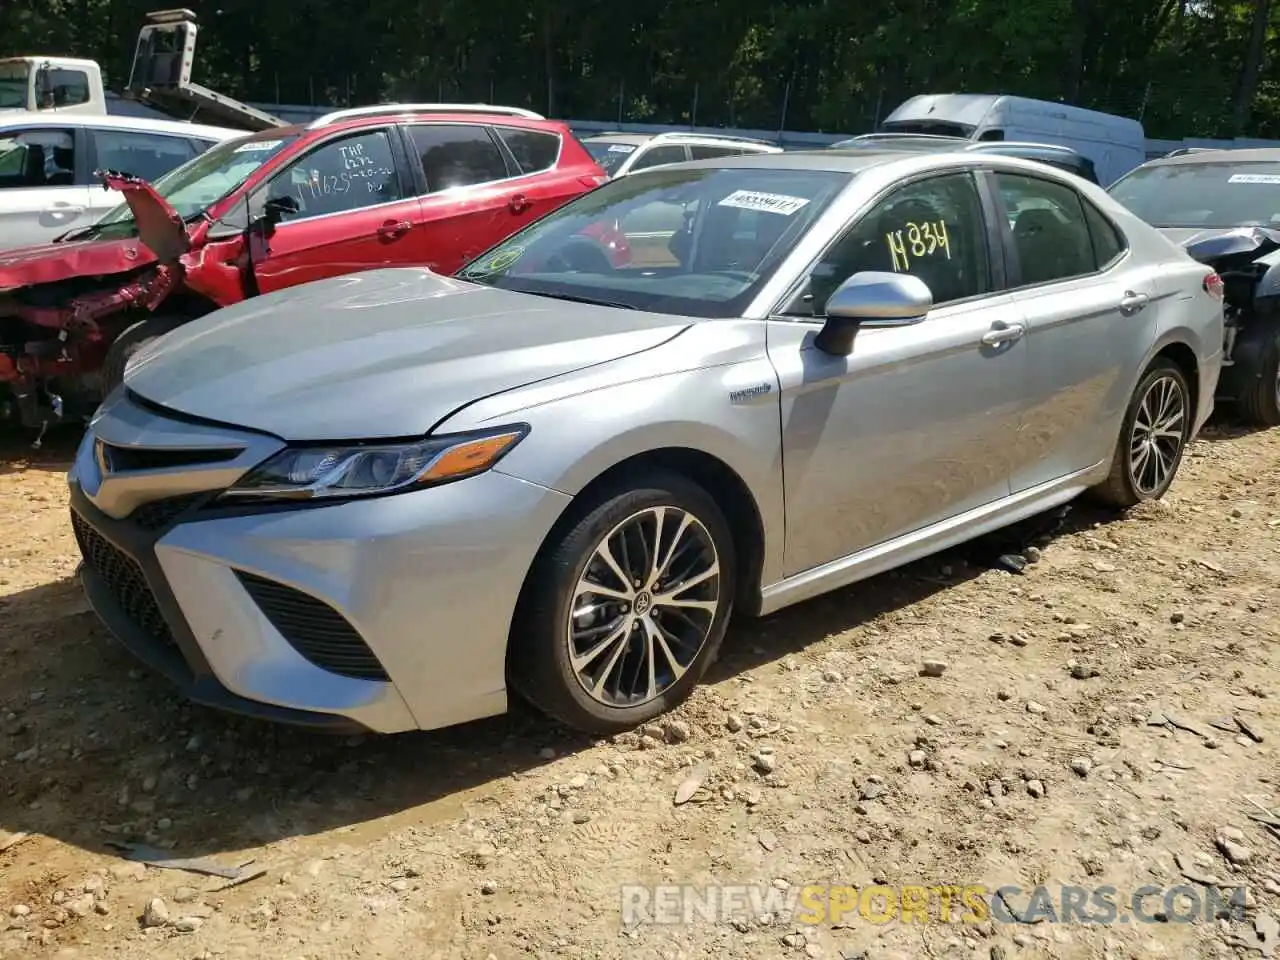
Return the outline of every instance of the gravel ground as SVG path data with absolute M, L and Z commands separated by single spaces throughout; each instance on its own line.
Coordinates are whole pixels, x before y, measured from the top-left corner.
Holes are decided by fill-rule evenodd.
M 70 579 L 78 560 L 66 518 L 64 471 L 74 438 L 62 438 L 37 458 L 11 447 L 0 469 L 0 957 L 206 958 L 535 957 L 1122 958 L 1257 956 L 1275 944 L 1280 895 L 1280 836 L 1250 817 L 1280 806 L 1276 697 L 1280 644 L 1280 435 L 1214 427 L 1194 446 L 1168 499 L 1118 520 L 1077 503 L 1053 532 L 1047 520 L 733 629 L 710 681 L 667 722 L 602 742 L 579 739 L 525 712 L 444 732 L 365 740 L 327 738 L 233 719 L 186 704 L 109 640 Z M 932 898 L 932 922 L 877 921 L 877 900 L 835 922 L 806 923 L 788 909 L 810 884 L 1020 887 L 989 919 L 957 908 L 941 923 L 940 896 Z M 1061 906 L 1060 885 L 1115 888 L 1123 917 L 1136 889 L 1182 885 L 1204 904 L 1211 888 L 1243 887 L 1244 915 L 1182 922 L 1195 901 L 1148 898 L 1144 922 L 1054 922 L 1029 894 L 1039 885 Z M 745 910 L 679 925 L 621 921 L 622 884 L 750 884 Z M 243 882 L 126 862 L 109 844 L 128 840 L 262 874 Z M 992 566 L 992 557 L 1023 548 L 1031 562 L 1020 576 Z

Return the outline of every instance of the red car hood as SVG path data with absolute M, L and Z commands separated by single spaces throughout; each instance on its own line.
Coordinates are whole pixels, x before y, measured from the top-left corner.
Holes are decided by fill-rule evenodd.
M 122 193 L 134 216 L 142 243 L 162 262 L 171 264 L 190 249 L 190 239 L 182 216 L 142 178 L 110 171 L 98 171 L 105 187 Z
M 157 260 L 155 255 L 135 238 L 115 241 L 92 240 L 44 244 L 8 250 L 0 253 L 0 291 L 79 277 L 103 276 L 129 271 Z
M 190 239 L 181 216 L 143 179 L 106 171 L 100 174 L 105 187 L 121 192 L 133 213 L 140 237 L 113 241 L 89 240 L 42 244 L 0 252 L 0 292 L 37 284 L 54 282 L 74 277 L 100 276 L 129 271 L 157 260 L 172 263 L 190 248 Z

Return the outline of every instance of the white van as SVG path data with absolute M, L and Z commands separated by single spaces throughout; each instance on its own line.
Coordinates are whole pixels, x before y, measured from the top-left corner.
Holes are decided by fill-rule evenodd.
M 957 136 L 976 141 L 1012 140 L 1064 145 L 1093 161 L 1100 183 L 1105 187 L 1146 160 L 1144 129 L 1137 120 L 1058 103 L 1013 96 L 978 94 L 931 94 L 912 97 L 897 108 L 883 121 L 879 129 L 887 133 L 939 134 Z

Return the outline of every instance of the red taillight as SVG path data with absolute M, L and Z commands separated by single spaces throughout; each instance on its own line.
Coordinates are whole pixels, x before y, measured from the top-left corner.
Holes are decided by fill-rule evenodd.
M 1224 283 L 1221 277 L 1215 272 L 1211 272 L 1204 278 L 1203 285 L 1205 292 L 1215 299 L 1222 300 L 1224 297 Z

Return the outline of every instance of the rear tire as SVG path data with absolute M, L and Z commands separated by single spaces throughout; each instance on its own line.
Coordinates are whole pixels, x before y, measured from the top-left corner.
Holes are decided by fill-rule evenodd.
M 1091 491 L 1095 497 L 1110 506 L 1123 509 L 1164 496 L 1176 475 L 1180 465 L 1195 414 L 1187 381 L 1181 369 L 1169 359 L 1158 359 L 1148 369 L 1135 390 L 1125 414 L 1108 477 Z
M 629 729 L 667 712 L 686 699 L 714 660 L 726 631 L 734 601 L 736 565 L 732 537 L 723 515 L 706 490 L 682 476 L 663 470 L 624 479 L 590 496 L 544 547 L 531 571 L 513 621 L 508 660 L 508 684 L 533 706 L 569 727 L 599 736 Z
M 1238 411 L 1242 419 L 1253 424 L 1270 427 L 1280 425 L 1280 332 L 1272 334 L 1263 346 L 1259 356 L 1259 369 L 1241 392 L 1238 404 Z
M 123 382 L 124 373 L 129 360 L 142 348 L 189 321 L 190 317 L 171 315 L 154 315 L 145 318 L 125 328 L 112 344 L 104 359 L 101 375 L 103 400 Z

